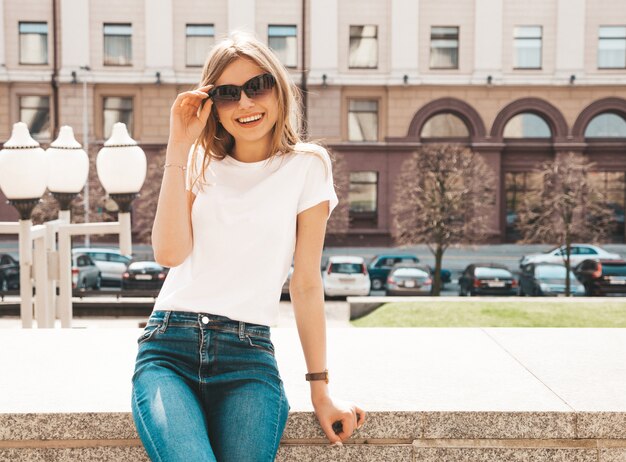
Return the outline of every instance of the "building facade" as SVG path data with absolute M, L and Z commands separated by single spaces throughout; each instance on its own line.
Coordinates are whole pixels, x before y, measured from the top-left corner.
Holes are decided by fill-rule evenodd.
M 424 143 L 450 141 L 464 143 L 483 155 L 498 177 L 491 241 L 508 243 L 517 239 L 515 228 L 516 212 L 524 195 L 536 189 L 539 180 L 534 170 L 542 161 L 571 150 L 588 155 L 595 164 L 592 180 L 606 195 L 617 217 L 613 240 L 624 243 L 624 210 L 626 203 L 626 10 L 622 0 L 383 0 L 365 2 L 353 0 L 176 0 L 57 0 L 54 10 L 51 3 L 34 0 L 0 0 L 0 141 L 8 139 L 13 122 L 27 121 L 34 136 L 46 147 L 60 125 L 71 125 L 80 141 L 87 126 L 89 145 L 95 149 L 106 139 L 114 122 L 123 120 L 150 157 L 163 150 L 168 134 L 169 108 L 178 93 L 195 87 L 205 55 L 212 44 L 235 28 L 251 31 L 273 48 L 290 71 L 294 81 L 306 89 L 307 130 L 310 138 L 321 140 L 345 160 L 349 177 L 349 228 L 347 236 L 328 236 L 327 243 L 358 245 L 392 245 L 390 207 L 394 200 L 394 181 L 404 160 Z M 0 205 L 0 220 L 15 219 L 15 213 L 8 206 Z

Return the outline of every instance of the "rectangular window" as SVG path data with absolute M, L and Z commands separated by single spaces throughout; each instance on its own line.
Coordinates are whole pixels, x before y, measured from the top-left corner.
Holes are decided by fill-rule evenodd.
M 350 26 L 349 61 L 349 68 L 377 68 L 378 64 L 377 25 L 364 25 L 362 26 Z
M 275 53 L 286 67 L 297 68 L 297 27 L 294 25 L 268 25 L 268 45 Z
M 132 64 L 132 44 L 131 40 L 132 34 L 132 28 L 131 24 L 104 24 L 104 65 L 123 66 L 128 66 Z
M 518 26 L 514 28 L 514 45 L 515 49 L 514 62 L 514 67 L 518 69 L 540 69 L 542 65 L 542 26 Z
M 191 67 L 200 67 L 204 65 L 209 49 L 214 45 L 214 26 L 211 24 L 186 24 L 186 66 Z
M 103 108 L 103 133 L 104 139 L 108 139 L 110 137 L 113 125 L 118 122 L 122 122 L 126 124 L 129 133 L 132 138 L 133 128 L 133 97 L 104 97 Z
M 19 99 L 19 120 L 27 124 L 32 137 L 36 139 L 48 139 L 51 137 L 50 126 L 50 100 L 49 96 L 21 96 Z
M 599 28 L 598 57 L 598 68 L 603 69 L 622 69 L 626 68 L 626 26 L 603 26 Z
M 44 22 L 19 22 L 19 60 L 20 64 L 48 64 L 48 25 Z
M 351 227 L 365 227 L 377 225 L 377 200 L 378 178 L 378 172 L 374 171 L 361 171 L 359 172 L 350 172 L 349 179 L 350 183 L 349 188 L 349 222 Z
M 348 127 L 348 139 L 351 141 L 378 141 L 378 101 L 374 100 L 349 100 Z
M 447 27 L 431 26 L 431 42 L 430 65 L 430 69 L 458 69 L 459 47 L 459 27 Z

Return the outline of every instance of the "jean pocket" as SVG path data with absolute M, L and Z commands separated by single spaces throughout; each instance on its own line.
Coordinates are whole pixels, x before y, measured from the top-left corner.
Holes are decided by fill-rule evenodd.
M 269 353 L 275 356 L 274 346 L 272 341 L 268 338 L 261 336 L 256 336 L 248 334 L 245 334 L 245 341 L 247 341 L 250 346 L 260 349 Z
M 160 325 L 156 324 L 148 324 L 144 329 L 143 333 L 140 336 L 137 340 L 137 344 L 140 345 L 146 342 L 153 337 L 154 333 L 160 328 Z

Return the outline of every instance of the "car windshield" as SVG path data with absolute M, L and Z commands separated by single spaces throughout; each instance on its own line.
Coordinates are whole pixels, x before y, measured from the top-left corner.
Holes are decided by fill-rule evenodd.
M 358 273 L 362 273 L 362 265 L 358 263 L 331 263 L 331 273 L 351 274 Z
M 480 267 L 476 267 L 475 272 L 475 276 L 479 278 L 508 278 L 512 277 L 511 273 L 508 270 L 500 268 Z
M 566 270 L 564 266 L 547 266 L 538 266 L 536 269 L 536 277 L 540 279 L 565 279 Z M 576 278 L 570 270 L 570 280 L 574 280 Z
M 399 268 L 393 271 L 393 276 L 416 277 L 420 277 L 424 278 L 429 277 L 429 274 L 425 271 L 418 268 Z
M 622 263 L 623 264 L 612 264 L 602 263 L 602 271 L 603 275 L 608 276 L 626 276 L 626 265 Z

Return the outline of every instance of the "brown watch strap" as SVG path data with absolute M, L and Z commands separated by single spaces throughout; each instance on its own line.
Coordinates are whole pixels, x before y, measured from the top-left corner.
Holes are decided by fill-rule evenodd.
M 316 373 L 309 373 L 305 374 L 305 377 L 307 381 L 311 381 L 324 380 L 327 384 L 329 383 L 329 379 L 328 370 L 326 369 L 325 371 Z

